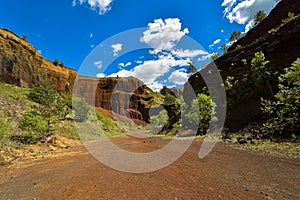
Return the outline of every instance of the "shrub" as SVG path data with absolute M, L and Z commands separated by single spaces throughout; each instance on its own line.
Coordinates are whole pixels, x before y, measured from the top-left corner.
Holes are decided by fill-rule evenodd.
M 267 14 L 262 10 L 260 10 L 255 14 L 254 19 L 254 26 L 256 26 L 257 25 L 267 17 Z
M 295 13 L 289 12 L 288 15 L 289 16 L 281 21 L 284 23 L 284 24 L 289 22 L 290 21 L 291 21 L 297 17 L 293 14 Z
M 59 60 L 57 59 L 55 59 L 53 63 L 56 67 L 57 66 L 59 65 Z
M 73 108 L 75 116 L 74 115 L 74 120 L 78 122 L 83 122 L 87 120 L 88 113 L 89 111 L 89 107 L 85 100 L 81 98 L 74 98 L 73 101 Z
M 199 124 L 198 130 L 198 134 L 202 135 L 206 134 L 209 127 L 209 123 L 215 121 L 216 121 L 215 113 L 215 109 L 216 105 L 212 100 L 210 97 L 205 94 L 201 93 L 197 95 L 197 98 L 192 101 L 192 104 L 190 108 L 185 114 L 185 116 L 188 121 L 193 128 L 194 126 Z
M 273 96 L 273 91 L 270 82 L 272 76 L 272 72 L 269 67 L 268 65 L 270 61 L 266 60 L 264 55 L 263 52 L 256 52 L 253 59 L 251 61 L 251 65 L 252 77 L 254 81 L 255 85 L 257 85 L 258 86 L 264 84 L 262 83 L 266 83 L 271 95 Z
M 59 95 L 59 94 L 52 90 L 52 86 L 50 83 L 44 82 L 40 82 L 37 84 L 32 86 L 28 95 L 28 98 L 40 105 L 38 105 L 34 107 L 37 112 L 43 119 L 47 121 L 47 126 L 48 126 L 47 130 L 49 131 L 51 130 L 51 126 L 57 123 L 58 121 L 66 119 L 66 117 L 69 113 L 69 111 L 68 107 L 66 103 Z
M 154 133 L 156 133 L 156 132 L 161 130 L 163 126 L 167 123 L 168 119 L 168 116 L 166 110 L 162 110 L 158 115 L 152 116 L 151 115 L 150 122 L 151 126 Z
M 33 131 L 38 133 L 42 133 L 50 131 L 47 129 L 49 128 L 47 125 L 47 120 L 46 122 L 40 114 L 35 110 L 29 110 L 22 116 L 22 120 L 21 120 L 19 125 L 21 129 L 29 131 Z
M 2 120 L 0 118 L 0 140 L 9 140 L 10 136 L 10 128 L 8 124 Z
M 261 105 L 262 105 L 261 109 L 269 118 L 267 122 L 264 126 L 269 129 L 271 134 L 275 137 L 280 138 L 291 138 L 295 133 L 299 133 L 300 115 L 299 117 L 300 109 L 300 59 L 298 58 L 290 67 L 285 69 L 285 73 L 278 78 L 279 82 L 278 86 L 280 91 L 275 95 L 275 101 L 267 100 L 262 100 Z
M 242 45 L 237 45 L 236 48 L 236 50 L 242 49 Z

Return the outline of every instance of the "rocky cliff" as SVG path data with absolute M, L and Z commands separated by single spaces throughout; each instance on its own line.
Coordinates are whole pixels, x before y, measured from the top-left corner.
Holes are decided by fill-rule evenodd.
M 51 62 L 43 58 L 41 54 L 37 52 L 35 48 L 28 43 L 25 39 L 22 39 L 13 33 L 9 31 L 4 29 L 0 29 L 0 81 L 7 83 L 14 84 L 21 86 L 27 87 L 31 84 L 36 83 L 41 80 L 49 80 L 53 83 L 54 89 L 60 92 L 67 92 L 71 91 L 77 74 L 76 70 L 69 69 L 65 67 L 56 66 Z
M 132 77 L 126 78 L 104 78 L 100 79 L 88 77 L 78 77 L 76 71 L 68 68 L 54 65 L 53 63 L 43 58 L 41 54 L 37 52 L 35 48 L 24 39 L 5 29 L 0 29 L 0 81 L 11 84 L 15 84 L 19 86 L 27 87 L 42 80 L 48 80 L 52 82 L 55 90 L 59 92 L 72 92 L 77 77 L 77 85 L 76 92 L 85 97 L 88 103 L 97 107 L 107 110 L 111 110 L 118 114 L 147 122 L 149 120 L 149 116 L 148 112 L 150 108 L 150 103 L 154 97 L 150 95 L 154 92 L 145 85 L 142 81 Z
M 251 60 L 256 52 L 262 51 L 265 55 L 266 59 L 270 61 L 269 65 L 274 73 L 278 72 L 278 74 L 282 73 L 284 68 L 289 67 L 300 55 L 299 51 L 300 41 L 300 17 L 298 16 L 300 13 L 300 0 L 281 0 L 265 20 L 248 32 L 246 36 L 238 41 L 229 49 L 228 53 L 216 60 L 215 63 L 224 81 L 229 76 L 234 77 L 238 82 L 234 96 L 229 92 L 227 92 L 227 101 L 231 97 L 234 101 L 232 105 L 228 107 L 228 114 L 226 120 L 226 127 L 233 131 L 239 130 L 252 122 L 263 122 L 260 110 L 260 97 L 268 98 L 270 95 L 267 91 L 265 86 L 256 87 L 251 77 Z M 212 72 L 214 63 L 210 63 L 207 67 L 201 70 L 201 74 L 197 73 L 190 77 L 189 82 L 197 94 L 202 92 L 202 88 L 206 86 L 200 74 L 209 76 Z M 287 23 L 282 23 L 282 19 L 287 18 L 288 12 L 294 12 L 297 17 Z M 275 77 L 272 83 L 274 92 L 278 91 L 277 84 L 277 80 Z M 186 89 L 183 95 L 189 99 L 189 93 Z M 269 32 L 272 28 L 273 32 Z M 236 45 L 240 45 L 238 49 Z
M 147 122 L 149 119 L 150 102 L 155 98 L 151 95 L 152 91 L 141 81 L 133 77 L 123 78 L 101 78 L 99 79 L 87 77 L 77 77 L 74 89 L 74 95 L 85 98 L 88 103 L 96 107 L 100 107 L 126 117 L 136 119 Z

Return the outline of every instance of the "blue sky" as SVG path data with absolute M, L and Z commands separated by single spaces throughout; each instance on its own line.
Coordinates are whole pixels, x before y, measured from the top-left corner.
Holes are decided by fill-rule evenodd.
M 14 0 L 1 2 L 0 11 L 0 27 L 11 30 L 21 37 L 26 35 L 28 41 L 40 51 L 45 58 L 52 61 L 56 59 L 62 60 L 66 66 L 78 70 L 81 75 L 102 77 L 113 76 L 134 76 L 142 80 L 154 90 L 159 90 L 163 85 L 181 87 L 187 79 L 186 69 L 189 62 L 193 60 L 199 67 L 210 61 L 210 55 L 215 52 L 220 51 L 219 47 L 223 44 L 228 44 L 228 39 L 232 31 L 237 30 L 247 32 L 253 23 L 253 16 L 259 10 L 263 10 L 268 13 L 275 5 L 275 0 L 144 0 L 47 0 L 43 1 L 37 0 Z M 136 29 L 126 33 L 121 32 Z

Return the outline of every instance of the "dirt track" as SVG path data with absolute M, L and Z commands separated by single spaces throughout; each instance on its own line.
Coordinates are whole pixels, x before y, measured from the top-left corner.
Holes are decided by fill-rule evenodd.
M 300 160 L 271 157 L 259 155 L 255 152 L 239 150 L 233 148 L 226 144 L 218 144 L 207 158 L 199 160 L 198 155 L 201 142 L 196 140 L 189 149 L 178 161 L 166 168 L 155 172 L 142 174 L 131 174 L 118 172 L 98 162 L 81 146 L 73 148 L 71 154 L 60 157 L 37 161 L 30 164 L 16 165 L 0 168 L 0 199 L 300 199 Z M 124 149 L 140 152 L 144 149 L 154 150 L 169 142 L 158 138 L 152 139 L 118 138 L 113 141 Z

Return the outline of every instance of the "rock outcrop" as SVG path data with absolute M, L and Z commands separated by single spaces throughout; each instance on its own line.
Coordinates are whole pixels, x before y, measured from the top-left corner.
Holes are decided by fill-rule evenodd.
M 27 87 L 41 80 L 48 80 L 52 82 L 55 90 L 61 92 L 70 92 L 74 83 L 77 73 L 75 70 L 69 69 L 65 67 L 56 66 L 51 62 L 43 58 L 41 54 L 37 52 L 35 48 L 28 43 L 25 39 L 22 39 L 13 33 L 9 31 L 4 29 L 0 29 L 0 81 L 7 83 L 14 84 L 21 86 Z
M 145 85 L 142 81 L 133 77 L 123 78 L 101 78 L 99 79 L 87 77 L 77 77 L 74 89 L 74 95 L 85 98 L 88 103 L 96 107 L 100 107 L 126 117 L 136 119 L 147 122 L 149 119 L 149 115 L 150 103 L 154 97 L 151 94 L 152 90 Z
M 269 65 L 274 73 L 278 71 L 278 74 L 282 73 L 286 67 L 288 67 L 300 56 L 299 52 L 300 40 L 300 4 L 299 0 L 283 0 L 277 5 L 265 20 L 248 32 L 246 36 L 238 41 L 229 49 L 228 53 L 217 59 L 215 63 L 224 81 L 229 76 L 234 77 L 238 82 L 240 88 L 237 94 L 243 99 L 235 102 L 228 110 L 225 125 L 230 131 L 238 131 L 252 122 L 263 122 L 260 110 L 260 101 L 261 97 L 269 99 L 270 95 L 267 91 L 265 86 L 256 87 L 251 77 L 251 60 L 256 52 L 262 51 L 265 55 L 266 59 L 270 61 Z M 189 78 L 189 82 L 196 93 L 200 93 L 206 85 L 199 72 Z M 287 23 L 282 23 L 282 19 L 286 18 L 289 12 L 293 12 L 297 17 Z M 213 63 L 211 63 L 201 71 L 202 75 L 206 74 L 209 76 L 213 69 Z M 274 92 L 278 91 L 277 84 L 277 79 L 275 78 L 272 82 Z M 184 89 L 184 94 L 185 98 L 189 99 L 189 91 Z M 277 31 L 269 32 L 270 29 L 274 29 Z M 241 62 L 245 58 L 247 62 Z M 228 92 L 226 96 L 230 96 Z M 236 48 L 239 43 L 239 48 Z

